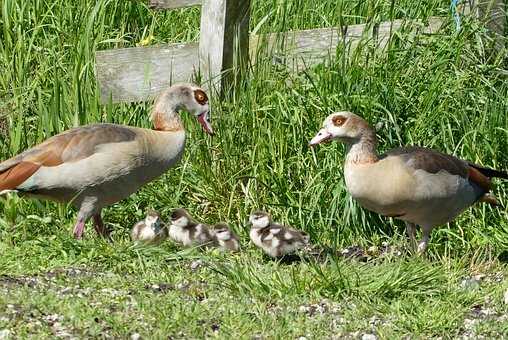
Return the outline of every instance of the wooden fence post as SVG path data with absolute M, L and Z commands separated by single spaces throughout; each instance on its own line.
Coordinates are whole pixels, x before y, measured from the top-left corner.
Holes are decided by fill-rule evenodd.
M 202 5 L 200 38 L 199 49 L 200 69 L 202 77 L 210 85 L 217 90 L 223 91 L 227 84 L 232 80 L 231 71 L 234 66 L 243 66 L 247 64 L 249 53 L 249 30 L 250 8 L 250 0 L 203 0 Z
M 477 14 L 479 19 L 485 22 L 486 28 L 489 30 L 494 41 L 494 48 L 498 51 L 505 47 L 505 38 L 506 17 L 505 0 L 476 0 L 477 6 Z

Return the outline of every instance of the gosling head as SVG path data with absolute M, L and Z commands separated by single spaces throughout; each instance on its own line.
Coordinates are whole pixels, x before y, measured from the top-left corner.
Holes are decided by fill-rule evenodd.
M 233 238 L 231 230 L 230 230 L 228 225 L 224 223 L 217 223 L 213 228 L 214 233 L 217 238 L 218 239 L 226 241 L 231 239 Z
M 152 227 L 160 226 L 162 223 L 160 216 L 158 212 L 154 210 L 149 210 L 146 212 L 145 223 L 146 225 Z
M 257 229 L 264 228 L 270 225 L 271 221 L 271 219 L 270 215 L 266 212 L 260 210 L 256 210 L 251 213 L 249 219 L 249 223 L 251 224 L 252 228 Z
M 189 226 L 190 224 L 191 218 L 189 214 L 185 209 L 181 208 L 172 211 L 171 216 L 171 224 L 178 227 L 185 228 Z

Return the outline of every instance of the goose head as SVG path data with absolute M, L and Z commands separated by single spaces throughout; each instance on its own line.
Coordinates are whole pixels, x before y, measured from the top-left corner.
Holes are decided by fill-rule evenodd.
M 322 129 L 319 130 L 315 137 L 313 137 L 309 143 L 310 146 L 314 146 L 323 143 L 338 139 L 347 144 L 352 144 L 359 140 L 368 132 L 372 130 L 364 119 L 353 113 L 345 111 L 337 112 L 331 114 L 324 120 Z
M 177 227 L 183 228 L 187 228 L 190 224 L 191 220 L 191 218 L 189 214 L 185 209 L 181 208 L 172 211 L 171 218 L 171 224 Z
M 271 221 L 271 217 L 267 212 L 259 210 L 258 210 L 251 212 L 249 219 L 249 224 L 255 229 L 259 229 L 264 228 L 270 225 Z
M 201 88 L 192 84 L 177 84 L 172 86 L 160 94 L 156 100 L 152 112 L 152 118 L 154 125 L 157 130 L 163 130 L 168 131 L 175 130 L 180 128 L 180 122 L 178 117 L 174 115 L 184 109 L 195 117 L 206 133 L 213 135 L 213 130 L 209 120 L 210 110 L 208 97 L 205 91 Z

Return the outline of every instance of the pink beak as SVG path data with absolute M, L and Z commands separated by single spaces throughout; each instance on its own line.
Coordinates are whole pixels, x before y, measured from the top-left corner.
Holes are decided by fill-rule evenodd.
M 208 120 L 208 111 L 206 111 L 202 113 L 197 117 L 198 121 L 203 128 L 205 132 L 213 136 L 214 134 L 213 129 L 209 121 Z
M 326 129 L 322 129 L 315 135 L 317 136 L 313 137 L 309 143 L 309 146 L 313 146 L 330 141 L 332 139 L 332 135 L 325 130 Z

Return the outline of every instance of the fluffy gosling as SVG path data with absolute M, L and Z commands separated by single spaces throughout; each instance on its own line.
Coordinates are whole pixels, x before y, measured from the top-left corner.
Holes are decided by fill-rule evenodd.
M 263 250 L 268 255 L 274 258 L 280 257 L 291 254 L 298 250 L 303 248 L 309 244 L 309 237 L 306 233 L 294 229 L 290 227 L 277 224 L 272 222 L 271 216 L 267 213 L 263 211 L 253 211 L 250 216 L 249 221 L 251 225 L 251 229 L 249 234 L 250 238 L 255 245 Z
M 231 230 L 227 224 L 223 223 L 218 223 L 213 227 L 212 231 L 214 238 L 216 246 L 221 249 L 225 251 L 231 251 L 235 252 L 240 250 L 240 245 L 238 236 Z
M 207 245 L 212 246 L 214 242 L 214 237 L 208 226 L 204 224 L 196 222 L 185 209 L 174 209 L 171 215 L 171 224 L 169 228 L 169 236 L 172 240 L 185 246 L 200 246 Z
M 147 244 L 158 244 L 168 238 L 168 232 L 167 228 L 162 221 L 157 211 L 149 210 L 145 219 L 136 223 L 133 227 L 131 233 L 131 239 L 136 242 Z

